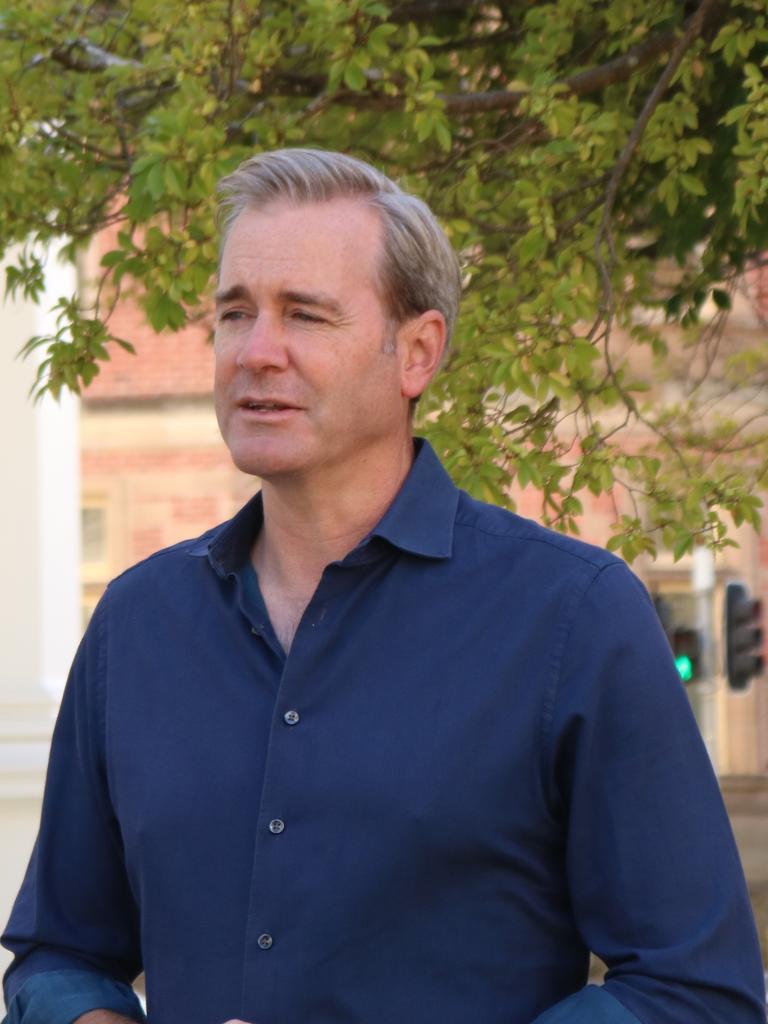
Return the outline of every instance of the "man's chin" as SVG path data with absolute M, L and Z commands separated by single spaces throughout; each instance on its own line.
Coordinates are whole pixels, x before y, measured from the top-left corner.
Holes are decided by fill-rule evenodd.
M 269 451 L 267 446 L 258 450 L 245 446 L 241 449 L 236 446 L 231 446 L 230 453 L 233 461 L 238 470 L 246 474 L 268 480 L 292 475 L 308 468 L 306 464 L 307 460 L 301 458 L 300 453 Z

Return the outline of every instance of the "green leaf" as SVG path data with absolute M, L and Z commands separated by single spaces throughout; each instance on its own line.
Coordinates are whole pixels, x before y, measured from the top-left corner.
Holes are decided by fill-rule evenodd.
M 692 553 L 694 545 L 694 535 L 688 534 L 680 537 L 676 542 L 673 549 L 673 555 L 674 561 L 679 561 L 684 555 Z
M 100 265 L 106 268 L 114 267 L 125 261 L 126 255 L 124 251 L 120 249 L 116 249 L 107 252 L 101 257 Z
M 452 144 L 452 139 L 451 132 L 446 120 L 441 118 L 435 121 L 434 128 L 437 139 L 442 149 L 446 151 L 450 151 Z
M 366 86 L 366 78 L 362 67 L 354 61 L 350 61 L 345 67 L 343 73 L 343 81 L 348 88 L 354 91 L 362 91 Z
M 166 191 L 171 195 L 177 198 L 184 198 L 187 191 L 187 186 L 185 169 L 178 164 L 173 162 L 169 162 L 164 165 L 164 183 Z
M 151 166 L 146 176 L 146 188 L 152 199 L 157 200 L 162 196 L 165 190 L 165 176 L 164 167 L 161 162 L 157 162 Z
M 681 173 L 679 179 L 683 187 L 691 194 L 701 196 L 706 195 L 706 189 L 702 181 L 689 173 Z

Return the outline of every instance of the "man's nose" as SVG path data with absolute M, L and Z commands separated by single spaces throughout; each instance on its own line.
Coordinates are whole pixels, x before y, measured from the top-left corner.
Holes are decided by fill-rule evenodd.
M 236 363 L 241 368 L 254 372 L 269 368 L 283 369 L 287 367 L 289 359 L 281 324 L 267 315 L 261 314 L 253 319 L 243 339 Z

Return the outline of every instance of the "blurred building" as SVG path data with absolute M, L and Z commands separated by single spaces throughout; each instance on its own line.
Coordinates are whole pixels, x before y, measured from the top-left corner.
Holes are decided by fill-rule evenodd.
M 130 310 L 120 312 L 121 321 L 114 329 L 136 345 L 136 357 L 117 347 L 84 396 L 81 404 L 80 441 L 82 484 L 81 510 L 83 543 L 82 578 L 83 623 L 87 620 L 107 581 L 119 572 L 160 548 L 197 534 L 227 518 L 255 492 L 257 483 L 234 468 L 219 434 L 212 403 L 213 353 L 205 328 L 191 328 L 176 335 L 151 335 Z

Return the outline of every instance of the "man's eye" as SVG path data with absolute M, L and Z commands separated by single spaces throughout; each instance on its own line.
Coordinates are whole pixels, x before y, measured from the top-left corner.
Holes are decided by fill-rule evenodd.
M 324 322 L 323 318 L 314 315 L 302 310 L 294 310 L 291 315 L 293 319 L 308 323 L 322 323 Z
M 240 310 L 225 310 L 219 314 L 219 321 L 236 321 L 245 318 L 246 314 Z

